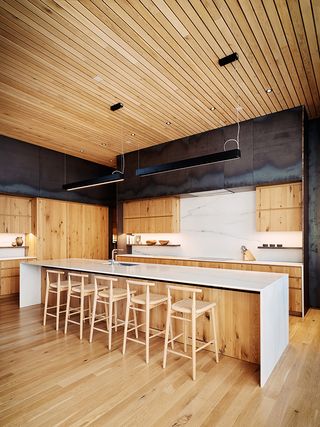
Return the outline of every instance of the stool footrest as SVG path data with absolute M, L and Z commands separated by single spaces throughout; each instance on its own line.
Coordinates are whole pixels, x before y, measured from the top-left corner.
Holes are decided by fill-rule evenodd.
M 174 350 L 170 349 L 167 349 L 167 352 L 175 354 L 179 356 L 186 357 L 184 358 L 192 359 L 192 357 L 184 353 L 178 352 Z
M 197 352 L 201 350 L 214 343 L 215 341 L 213 340 L 211 341 L 207 343 L 206 343 L 200 347 L 196 349 L 196 353 Z

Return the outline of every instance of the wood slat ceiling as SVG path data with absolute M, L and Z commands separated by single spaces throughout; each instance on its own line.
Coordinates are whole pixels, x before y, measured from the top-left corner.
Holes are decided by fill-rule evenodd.
M 236 122 L 235 106 L 241 105 L 241 121 L 304 104 L 312 119 L 320 115 L 320 0 L 84 0 L 0 0 L 0 94 L 1 98 L 0 127 L 1 134 L 105 164 L 113 164 L 117 154 L 153 145 Z M 233 52 L 239 53 L 239 61 L 219 68 L 218 59 Z M 125 108 L 111 113 L 109 106 L 121 101 Z M 265 91 L 269 86 L 273 91 L 269 95 Z

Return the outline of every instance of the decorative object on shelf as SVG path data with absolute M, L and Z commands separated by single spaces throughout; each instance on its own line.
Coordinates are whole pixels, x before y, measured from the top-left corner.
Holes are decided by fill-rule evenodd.
M 163 246 L 168 245 L 169 241 L 170 240 L 159 240 L 160 245 Z
M 270 248 L 275 248 L 277 246 L 274 244 L 270 244 L 270 246 L 269 244 Z
M 256 259 L 253 255 L 250 250 L 249 250 L 243 245 L 242 244 L 241 249 L 243 256 L 243 260 L 246 261 L 255 261 Z
M 300 247 L 287 247 L 280 245 L 282 246 L 278 246 L 279 245 L 275 246 L 259 246 L 256 248 L 261 249 L 290 249 L 301 250 L 304 248 Z
M 141 244 L 141 235 L 135 235 L 134 238 L 134 244 L 137 245 Z
M 267 244 L 262 244 L 262 247 L 266 248 L 270 245 Z
M 277 244 L 277 246 L 276 244 L 277 248 L 282 248 L 283 246 L 283 244 Z
M 15 241 L 14 240 L 11 244 L 12 247 L 16 247 L 17 246 L 17 242 Z
M 155 245 L 157 241 L 155 240 L 146 240 L 146 244 L 149 246 L 151 246 Z
M 23 240 L 22 236 L 20 236 L 16 238 L 16 242 L 17 246 L 22 246 L 23 244 Z

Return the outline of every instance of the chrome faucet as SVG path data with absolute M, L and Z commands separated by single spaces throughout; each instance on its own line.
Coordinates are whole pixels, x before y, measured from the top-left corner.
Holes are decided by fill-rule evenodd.
M 118 254 L 119 251 L 123 251 L 123 249 L 113 249 L 112 252 L 112 264 L 116 263 L 115 262 L 115 255 Z

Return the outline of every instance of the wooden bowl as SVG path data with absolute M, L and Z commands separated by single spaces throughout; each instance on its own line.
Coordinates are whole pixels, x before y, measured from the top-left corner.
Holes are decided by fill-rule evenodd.
M 148 240 L 147 239 L 146 244 L 150 246 L 155 245 L 157 241 L 155 240 Z
M 170 240 L 159 240 L 160 245 L 165 246 L 163 245 L 168 245 L 169 241 Z

